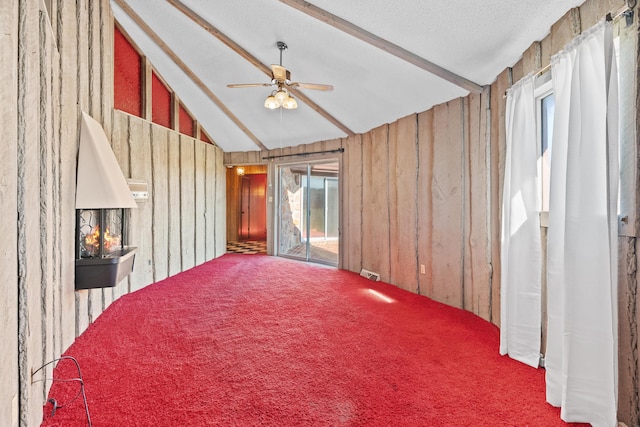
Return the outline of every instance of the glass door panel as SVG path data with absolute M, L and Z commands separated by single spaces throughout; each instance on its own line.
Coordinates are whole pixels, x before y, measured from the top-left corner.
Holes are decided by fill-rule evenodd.
M 279 177 L 278 229 L 278 252 L 280 255 L 306 259 L 306 243 L 307 243 L 305 226 L 306 220 L 306 204 L 304 188 L 307 172 L 306 165 L 296 165 L 294 166 L 280 166 Z
M 280 191 L 278 219 L 279 223 L 279 241 L 278 245 L 280 255 L 304 259 L 310 261 L 334 265 L 338 265 L 339 229 L 339 204 L 338 177 L 339 165 L 337 161 L 326 163 L 310 163 L 284 166 L 280 166 Z
M 309 166 L 309 197 L 310 209 L 309 257 L 310 261 L 338 265 L 338 198 L 338 162 L 314 164 Z

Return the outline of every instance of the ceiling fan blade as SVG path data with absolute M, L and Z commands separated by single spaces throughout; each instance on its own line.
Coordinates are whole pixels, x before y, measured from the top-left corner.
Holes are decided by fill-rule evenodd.
M 275 64 L 271 64 L 272 74 L 274 79 L 281 82 L 290 79 L 290 72 L 284 67 L 280 65 Z
M 228 84 L 227 87 L 232 88 L 240 88 L 259 87 L 268 87 L 273 85 L 269 83 L 248 83 L 246 84 Z
M 334 89 L 335 88 L 331 85 L 322 84 L 308 83 L 293 82 L 288 85 L 293 88 L 300 88 L 318 90 L 325 91 L 329 91 Z

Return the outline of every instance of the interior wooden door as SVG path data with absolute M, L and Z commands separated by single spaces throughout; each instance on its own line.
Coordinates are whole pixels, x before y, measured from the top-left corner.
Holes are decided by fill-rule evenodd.
M 254 240 L 266 240 L 266 190 L 267 178 L 266 174 L 255 174 L 251 175 L 248 175 L 250 180 L 249 203 L 250 212 L 249 219 L 249 239 Z
M 241 182 L 240 207 L 240 214 L 238 236 L 239 240 L 245 240 L 249 238 L 249 224 L 250 208 L 249 204 L 250 180 L 247 176 L 243 176 Z
M 239 230 L 238 235 L 240 240 L 266 240 L 266 174 L 253 174 L 243 176 L 241 186 Z

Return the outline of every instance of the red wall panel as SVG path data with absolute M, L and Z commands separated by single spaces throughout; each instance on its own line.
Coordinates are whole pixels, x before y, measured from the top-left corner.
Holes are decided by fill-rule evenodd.
M 192 118 L 182 104 L 180 104 L 179 111 L 179 132 L 183 134 L 191 136 L 195 136 L 194 127 L 194 123 Z
M 141 117 L 142 113 L 142 70 L 141 57 L 125 37 L 116 26 L 114 30 L 114 107 L 119 110 Z
M 168 128 L 171 128 L 171 93 L 158 77 L 154 71 L 152 74 L 152 121 L 155 123 Z
M 200 140 L 207 143 L 212 144 L 212 142 L 207 136 L 204 132 L 201 131 L 200 136 Z

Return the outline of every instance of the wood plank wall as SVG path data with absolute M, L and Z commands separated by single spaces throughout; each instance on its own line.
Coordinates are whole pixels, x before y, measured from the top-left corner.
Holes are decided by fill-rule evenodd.
M 346 139 L 342 175 L 344 189 L 343 210 L 349 212 L 343 215 L 342 267 L 355 272 L 364 268 L 380 273 L 383 280 L 450 305 L 469 310 L 491 321 L 490 280 L 490 246 L 487 232 L 489 179 L 487 151 L 483 149 L 486 139 L 488 89 L 485 94 L 452 101 L 420 114 L 408 116 L 394 123 L 377 128 L 366 134 Z
M 226 250 L 226 210 L 225 195 L 226 169 L 223 165 L 223 153 L 218 147 L 120 111 L 114 111 L 113 124 L 112 147 L 127 178 L 145 181 L 148 185 L 150 199 L 137 202 L 138 208 L 130 210 L 130 244 L 138 247 L 134 270 L 128 279 L 117 285 L 117 296 L 133 291 L 224 254 Z
M 500 216 L 505 158 L 505 91 L 529 72 L 535 72 L 549 64 L 551 56 L 559 51 L 578 34 L 594 25 L 608 13 L 620 10 L 625 4 L 619 0 L 589 0 L 580 7 L 570 11 L 552 27 L 550 34 L 527 49 L 520 61 L 497 76 L 495 82 L 482 93 L 436 106 L 428 111 L 409 116 L 359 135 L 331 142 L 332 146 L 343 147 L 341 177 L 341 211 L 342 217 L 340 267 L 357 273 L 363 268 L 380 273 L 382 280 L 453 306 L 468 310 L 500 326 Z M 621 182 L 622 216 L 628 216 L 628 223 L 621 223 L 619 243 L 619 420 L 633 427 L 640 427 L 640 364 L 638 359 L 639 311 L 637 230 L 640 224 L 637 214 L 640 184 L 638 173 L 637 73 L 638 13 L 636 9 L 636 22 L 630 27 L 618 24 L 616 30 L 624 50 L 620 67 L 628 70 L 620 82 L 621 102 L 625 107 L 622 136 L 624 175 Z M 266 152 L 225 153 L 225 164 L 257 163 L 264 156 L 321 151 L 327 142 Z M 277 161 L 268 170 L 274 172 Z
M 0 389 L 0 423 L 7 426 L 38 425 L 42 415 L 42 405 L 49 385 L 41 381 L 32 382 L 31 372 L 58 355 L 71 344 L 77 334 L 103 306 L 102 294 L 76 294 L 73 289 L 75 211 L 74 204 L 76 159 L 80 110 L 86 110 L 108 126 L 108 120 L 103 120 L 103 113 L 112 109 L 110 87 L 103 85 L 103 71 L 111 68 L 111 47 L 102 27 L 112 19 L 108 0 L 68 2 L 45 2 L 23 0 L 11 0 L 0 4 L 0 24 L 3 50 L 0 56 L 0 72 L 3 81 L 0 121 L 5 139 L 1 149 L 3 164 L 0 174 L 1 221 L 0 232 L 6 240 L 0 253 L 3 319 L 0 328 L 0 367 L 3 383 Z M 51 375 L 51 366 L 44 373 Z
M 0 378 L 3 378 L 3 386 L 0 390 L 0 420 L 6 420 L 8 425 L 14 427 L 18 425 L 18 410 L 19 388 L 17 356 L 18 352 L 18 296 L 16 290 L 18 273 L 16 251 L 5 248 L 18 248 L 17 217 L 17 192 L 18 144 L 10 141 L 18 141 L 18 118 L 15 106 L 18 98 L 17 90 L 18 82 L 17 70 L 18 42 L 18 1 L 7 1 L 0 3 L 0 38 L 2 45 L 0 52 L 0 79 L 3 83 L 0 87 L 0 97 L 8 102 L 0 104 L 0 126 L 8 143 L 0 144 L 0 155 L 3 161 L 0 171 L 0 215 L 3 219 L 0 228 L 4 241 L 4 249 L 0 251 L 0 295 L 0 311 L 6 316 L 0 324 L 0 337 L 3 343 L 3 348 L 0 352 Z
M 32 378 L 32 372 L 57 357 L 119 296 L 224 253 L 226 236 L 225 170 L 222 151 L 218 148 L 113 110 L 113 20 L 109 0 L 47 1 L 9 0 L 0 2 L 0 72 L 1 84 L 0 126 L 4 137 L 0 152 L 3 163 L 0 169 L 0 235 L 4 236 L 0 256 L 0 342 L 0 425 L 13 427 L 40 425 L 42 409 L 50 383 L 41 380 L 52 375 L 52 365 Z M 115 288 L 74 291 L 76 161 L 81 111 L 87 112 L 102 124 L 126 176 L 148 181 L 152 197 L 131 214 L 132 232 L 131 243 L 140 247 L 134 273 Z

